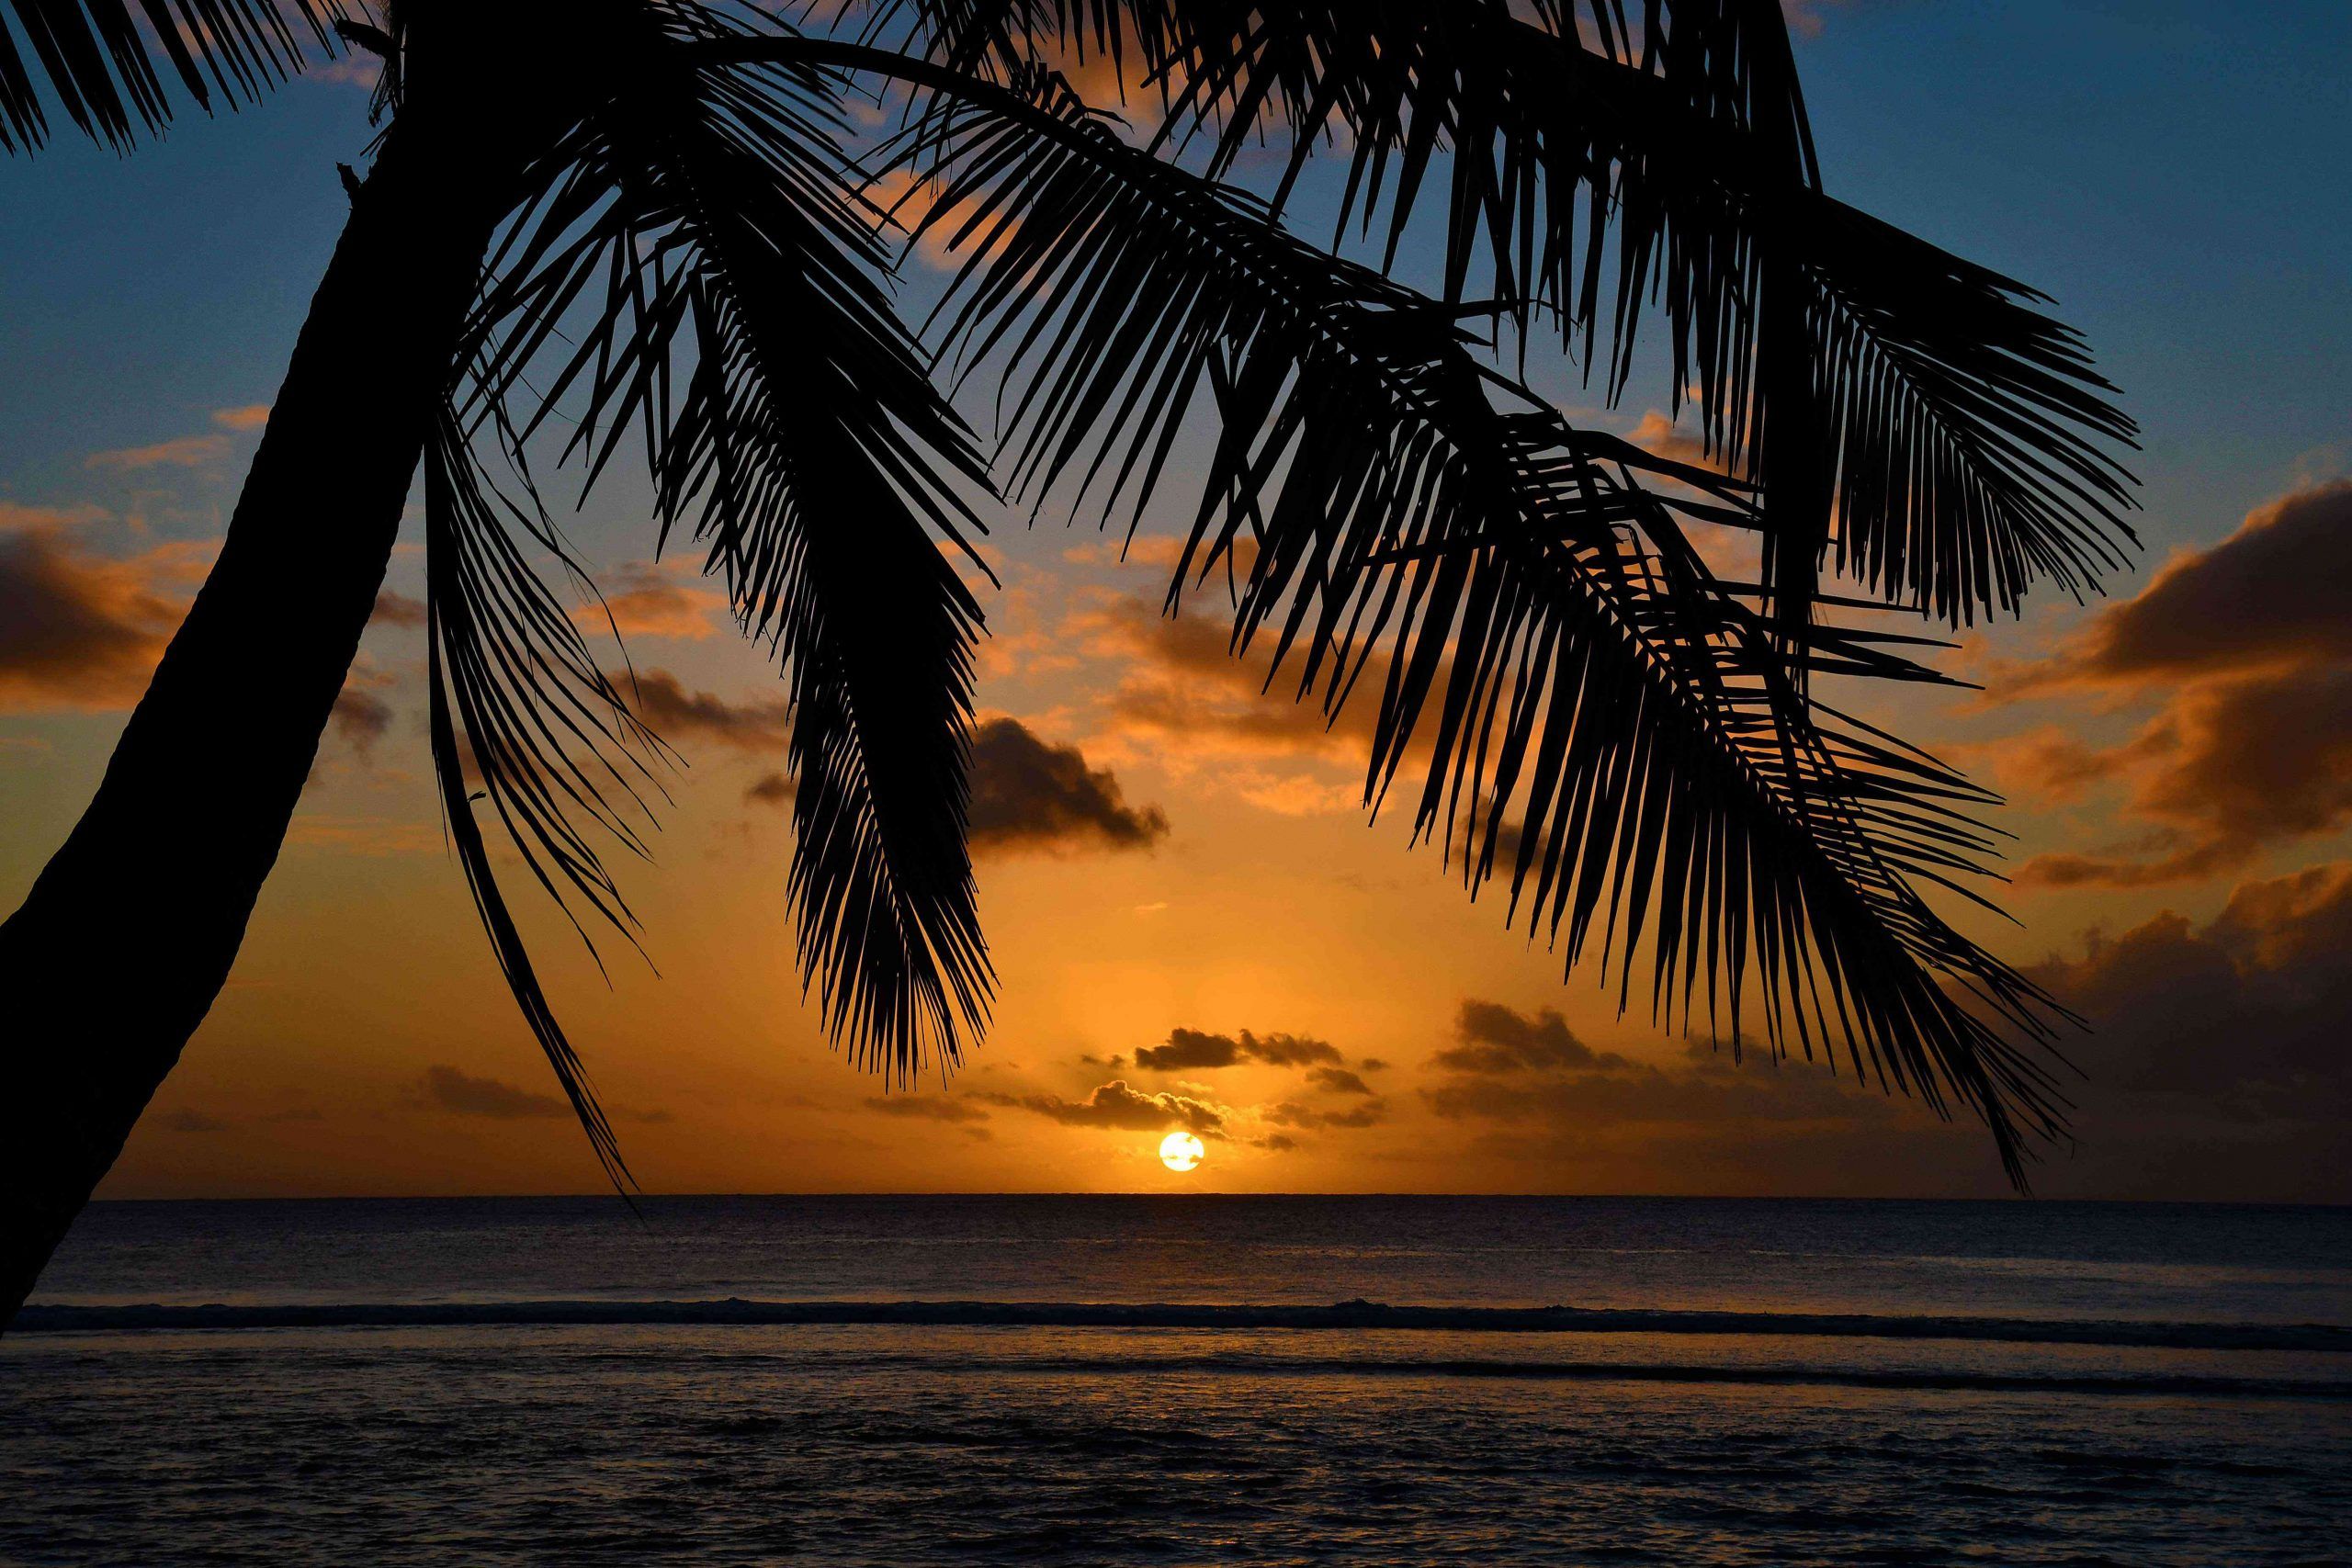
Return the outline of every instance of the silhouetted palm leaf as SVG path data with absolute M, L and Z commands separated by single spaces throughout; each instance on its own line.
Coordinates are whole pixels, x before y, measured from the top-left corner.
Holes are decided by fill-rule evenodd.
M 854 194 L 865 180 L 836 151 L 845 133 L 826 91 L 806 73 L 707 70 L 684 59 L 679 46 L 719 28 L 707 12 L 650 7 L 626 77 L 586 107 L 577 129 L 543 164 L 543 196 L 515 231 L 487 301 L 477 411 L 502 400 L 575 304 L 588 309 L 587 327 L 559 362 L 522 434 L 571 398 L 591 483 L 632 431 L 639 433 L 656 486 L 663 539 L 683 521 L 725 581 L 742 628 L 775 648 L 790 679 L 797 842 L 788 888 L 798 916 L 800 965 L 830 1026 L 859 1060 L 909 1077 L 927 1059 L 959 1060 L 961 1032 L 982 1025 L 991 987 L 964 836 L 973 644 L 980 609 L 934 536 L 962 547 L 978 520 L 952 489 L 955 479 L 986 491 L 987 469 L 880 291 L 883 258 Z
M 140 0 L 135 7 L 129 0 L 6 0 L 0 4 L 0 152 L 40 147 L 50 134 L 42 87 L 82 132 L 123 150 L 141 130 L 155 132 L 171 118 L 170 97 L 158 64 L 166 64 L 188 96 L 208 111 L 215 101 L 250 100 L 301 64 L 300 28 L 322 51 L 331 48 L 326 24 L 346 13 L 342 0 Z
M 1276 667 L 1295 649 L 1299 684 L 1334 715 L 1378 653 L 1385 669 L 1366 796 L 1376 804 L 1419 734 L 1431 747 L 1416 829 L 1476 846 L 1472 886 L 1489 874 L 1506 813 L 1525 803 L 1511 886 L 1577 961 L 1598 914 L 1625 1000 L 1637 946 L 1650 940 L 1655 1014 L 1670 1026 L 1703 978 L 1711 1023 L 1720 998 L 1735 1039 L 1747 964 L 1764 976 L 1768 1037 L 1850 1051 L 1855 1065 L 1942 1104 L 1948 1091 L 1985 1117 L 2014 1172 L 2020 1128 L 2047 1134 L 2055 1117 L 2045 1075 L 1944 988 L 1947 976 L 2031 1037 L 2044 1036 L 2050 1003 L 2029 981 L 1950 929 L 1908 881 L 1973 870 L 1987 841 L 1954 807 L 1985 799 L 1948 771 L 1810 703 L 1772 629 L 1708 573 L 1676 518 L 1742 519 L 1746 487 L 1685 469 L 1673 477 L 1713 492 L 1678 502 L 1635 482 L 1645 455 L 1574 430 L 1529 393 L 1510 412 L 1446 310 L 1288 238 L 1262 208 L 1127 146 L 1050 81 L 1030 101 L 969 85 L 924 131 L 947 152 L 928 224 L 971 255 L 950 298 L 950 338 L 1004 363 L 1015 477 L 1040 485 L 1069 470 L 1144 500 L 1195 386 L 1211 388 L 1221 432 L 1178 582 L 1228 558 L 1245 527 L 1257 544 L 1237 619 L 1237 648 L 1273 625 Z M 1866 633 L 1817 626 L 1798 632 L 1799 670 L 1931 679 Z
M 507 501 L 489 479 L 454 412 L 443 413 L 426 447 L 424 465 L 427 556 L 428 719 L 435 772 L 448 832 L 504 976 L 607 1173 L 617 1185 L 629 1180 L 627 1167 L 579 1058 L 556 1019 L 500 887 L 470 803 L 474 778 L 537 882 L 570 917 L 562 889 L 577 888 L 600 914 L 625 931 L 635 923 L 594 847 L 572 824 L 571 812 L 582 813 L 634 851 L 643 847 L 628 817 L 646 814 L 636 784 L 613 760 L 620 757 L 650 779 L 638 757 L 659 749 L 602 674 L 571 622 L 514 539 L 518 531 L 569 564 L 569 557 L 543 516 Z
M 1209 173 L 1221 175 L 1272 118 L 1291 138 L 1292 178 L 1336 129 L 1349 146 L 1346 207 L 1368 227 L 1385 208 L 1388 258 L 1442 168 L 1445 297 L 1462 299 L 1483 256 L 1493 290 L 1525 328 L 1540 308 L 1581 341 L 1612 402 L 1624 391 L 1646 302 L 1660 297 L 1668 322 L 1666 398 L 1674 409 L 1692 389 L 1708 448 L 1768 488 L 1767 543 L 1784 623 L 1802 625 L 1822 547 L 1869 588 L 1962 625 L 1981 610 L 2011 611 L 2038 575 L 2078 596 L 2118 564 L 2130 479 L 2102 445 L 2133 435 L 2073 335 L 2037 311 L 2030 289 L 1856 213 L 1824 195 L 1777 0 L 1651 0 L 1630 28 L 1620 0 L 1589 0 L 1582 46 L 1566 0 L 1538 6 L 1531 22 L 1501 0 L 906 0 L 941 58 L 1003 73 L 1050 48 L 1133 51 L 1174 105 L 1163 137 L 1210 132 Z M 1765 350 L 1766 323 L 1778 320 L 1782 353 Z M 1764 439 L 1778 401 L 1786 439 Z

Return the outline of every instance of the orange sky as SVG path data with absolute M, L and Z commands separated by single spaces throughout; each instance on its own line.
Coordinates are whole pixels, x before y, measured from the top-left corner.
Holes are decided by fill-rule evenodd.
M 690 574 L 638 565 L 616 574 L 633 661 L 668 705 L 650 714 L 688 758 L 651 864 L 625 872 L 661 976 L 608 940 L 609 992 L 567 931 L 534 909 L 536 943 L 639 1177 L 650 1190 L 1996 1191 L 1984 1140 L 1803 1065 L 1732 1066 L 1615 1012 L 1588 973 L 1563 986 L 1553 956 L 1505 930 L 1493 892 L 1474 908 L 1431 852 L 1354 808 L 1356 737 L 1251 693 L 1250 674 L 1221 659 L 1217 628 L 1156 615 L 1160 573 L 1080 535 L 1044 527 L 992 546 L 1002 577 L 982 694 L 985 759 L 1013 746 L 1080 749 L 1052 799 L 1000 800 L 981 839 L 980 884 L 1002 987 L 995 1030 L 962 1074 L 894 1097 L 829 1053 L 794 980 L 781 890 L 790 818 L 758 788 L 776 769 L 774 679 Z M 422 634 L 393 598 L 368 635 L 359 670 L 230 986 L 107 1185 L 113 1195 L 593 1190 L 597 1172 L 506 998 L 440 840 L 422 754 Z M 2305 813 L 2321 833 L 2238 822 L 2211 791 L 2181 802 L 2174 775 L 2208 766 L 2206 732 L 2275 686 L 2337 679 L 2345 649 L 2321 626 L 2179 671 L 2133 639 L 2141 608 L 2206 592 L 2256 546 L 2308 565 L 2315 540 L 2274 541 L 2278 529 L 2352 525 L 2352 492 L 2338 486 L 2260 515 L 2247 539 L 2177 561 L 2133 601 L 2094 619 L 2056 615 L 2000 637 L 2001 681 L 2036 694 L 2007 704 L 1945 694 L 1905 708 L 1910 731 L 1964 742 L 2031 802 L 2005 815 L 2030 868 L 2122 847 L 2103 881 L 2128 881 L 2219 838 L 2222 870 L 2137 886 L 2102 886 L 2079 868 L 2023 886 L 2011 900 L 2030 931 L 1991 937 L 2021 960 L 2054 952 L 2073 996 L 2101 982 L 2086 928 L 2144 942 L 2176 908 L 2183 942 L 2212 930 L 2233 889 L 2340 855 L 2344 787 Z M 90 789 L 137 673 L 203 552 L 176 544 L 99 554 L 131 525 L 96 502 L 86 516 L 9 515 L 5 549 L 39 559 L 95 626 L 76 660 L 9 674 L 1 764 L 17 800 L 4 891 L 13 899 Z M 2046 1172 L 2051 1191 L 2167 1190 L 2181 1143 L 2109 1128 L 2107 1143 Z M 2282 891 L 2240 962 L 2291 965 L 2331 905 L 2326 871 L 2299 898 Z M 2087 1132 L 2150 1108 L 2116 1086 L 2119 1055 L 2143 1042 L 2110 1031 L 2086 1041 Z M 1211 1140 L 1202 1169 L 1177 1177 L 1152 1157 L 1162 1129 L 1182 1122 Z M 228 487 L 243 439 L 149 483 Z M 392 588 L 413 591 L 414 551 L 403 550 Z

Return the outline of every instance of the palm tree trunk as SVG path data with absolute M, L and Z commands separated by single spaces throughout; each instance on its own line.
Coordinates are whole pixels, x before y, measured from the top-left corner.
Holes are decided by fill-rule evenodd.
M 273 864 L 382 580 L 429 422 L 442 394 L 481 266 L 515 161 L 498 158 L 473 102 L 458 113 L 418 115 L 413 91 L 364 184 L 306 321 L 216 564 L 119 739 L 95 800 L 0 935 L 0 1313 L 4 1329 L 226 980 L 258 893 Z

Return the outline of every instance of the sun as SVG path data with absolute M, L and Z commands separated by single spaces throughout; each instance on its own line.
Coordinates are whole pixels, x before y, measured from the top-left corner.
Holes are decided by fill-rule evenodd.
M 1204 1158 L 1205 1148 L 1202 1140 L 1191 1132 L 1179 1131 L 1169 1133 L 1159 1147 L 1159 1156 L 1170 1170 L 1187 1173 L 1196 1168 Z

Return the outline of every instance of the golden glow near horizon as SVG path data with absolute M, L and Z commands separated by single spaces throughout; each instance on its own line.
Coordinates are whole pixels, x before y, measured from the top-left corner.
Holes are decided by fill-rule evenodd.
M 1178 1131 L 1168 1134 L 1159 1146 L 1159 1157 L 1170 1170 L 1182 1173 L 1192 1171 L 1202 1163 L 1205 1156 L 1205 1145 L 1199 1137 L 1188 1132 Z

